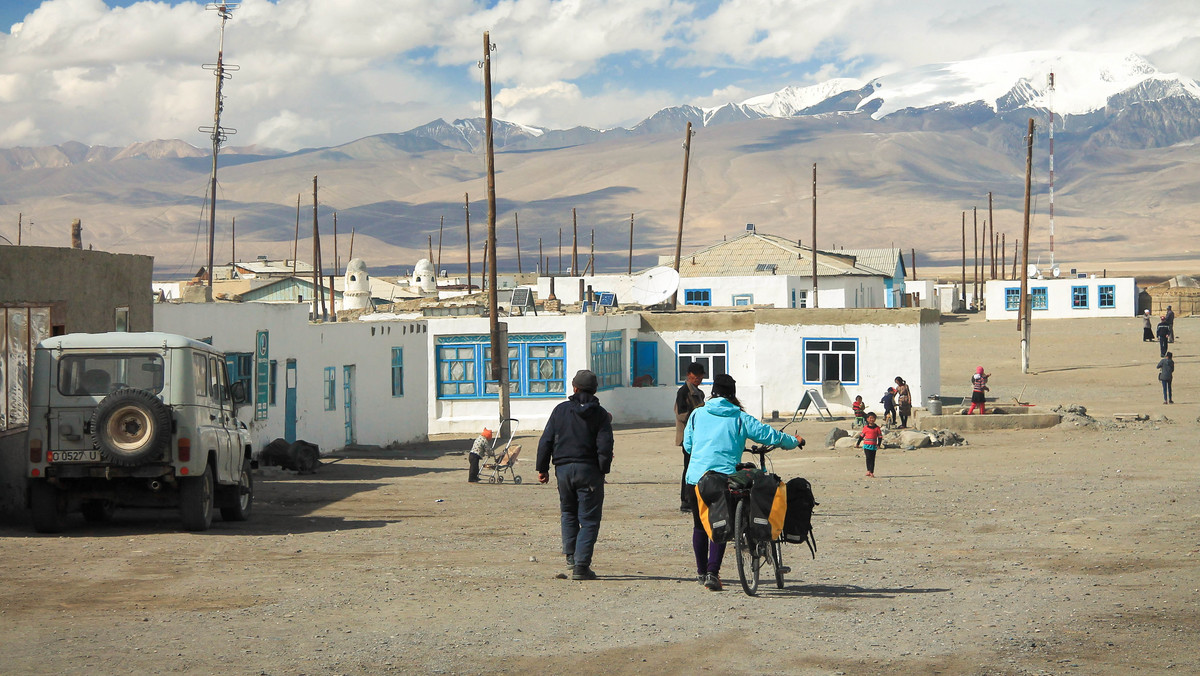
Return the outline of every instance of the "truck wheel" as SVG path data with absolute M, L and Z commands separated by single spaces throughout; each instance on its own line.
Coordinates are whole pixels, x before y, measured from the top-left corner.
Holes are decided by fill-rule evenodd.
M 214 489 L 213 471 L 211 465 L 206 467 L 203 475 L 183 477 L 179 480 L 181 504 L 180 503 L 181 518 L 184 529 L 191 531 L 204 531 L 210 527 L 213 515 Z
M 92 439 L 106 461 L 119 466 L 135 466 L 159 457 L 163 451 L 169 448 L 171 439 L 171 412 L 159 398 L 149 391 L 123 387 L 104 398 L 94 411 L 91 421 Z
M 249 517 L 253 502 L 253 492 L 254 488 L 251 470 L 251 461 L 247 459 L 243 462 L 237 485 L 222 488 L 223 496 L 222 506 L 220 508 L 222 519 L 226 521 L 246 521 Z
M 31 486 L 31 503 L 33 524 L 36 531 L 42 533 L 56 533 L 62 531 L 64 518 L 64 510 L 60 507 L 59 492 L 56 488 L 45 481 L 35 481 Z
M 85 520 L 90 523 L 102 523 L 111 521 L 115 513 L 116 507 L 115 503 L 110 500 L 90 500 L 84 502 L 81 506 L 81 511 Z

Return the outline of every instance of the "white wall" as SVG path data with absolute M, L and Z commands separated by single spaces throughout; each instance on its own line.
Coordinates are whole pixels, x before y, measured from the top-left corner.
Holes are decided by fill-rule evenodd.
M 1047 289 L 1047 310 L 1032 310 L 1034 319 L 1043 318 L 1122 317 L 1131 317 L 1137 314 L 1137 288 L 1135 278 L 1102 278 L 1091 277 L 1082 279 L 1077 278 L 1061 279 L 1028 279 L 1028 288 L 1043 287 Z M 990 280 L 985 284 L 986 316 L 987 320 L 1016 320 L 1018 311 L 1005 309 L 1005 290 L 1011 288 L 1020 289 L 1021 280 Z M 1115 306 L 1111 308 L 1099 308 L 1099 286 L 1115 286 Z M 1083 286 L 1087 288 L 1088 308 L 1072 308 L 1072 287 Z
M 352 322 L 311 324 L 307 321 L 307 305 L 249 303 L 175 304 L 155 304 L 155 329 L 196 338 L 212 337 L 213 346 L 226 352 L 254 352 L 257 330 L 269 331 L 269 359 L 277 361 L 276 405 L 269 407 L 266 420 L 255 420 L 253 403 L 243 406 L 238 416 L 250 429 L 257 450 L 273 439 L 284 436 L 286 360 L 297 360 L 297 437 L 314 443 L 325 453 L 345 445 L 344 366 L 355 365 L 355 430 L 358 444 L 383 444 L 420 440 L 426 438 L 425 412 L 427 408 L 427 338 L 423 321 Z M 393 346 L 404 349 L 404 396 L 391 396 L 391 359 Z M 335 367 L 334 409 L 325 411 L 324 388 L 325 367 Z
M 937 309 L 939 308 L 939 300 L 937 296 L 936 283 L 932 280 L 906 280 L 904 283 L 903 294 L 919 294 L 918 307 Z
M 791 290 L 809 292 L 811 308 L 811 276 L 765 275 L 746 276 L 682 277 L 679 284 L 679 305 L 685 304 L 685 291 L 689 289 L 710 289 L 712 306 L 723 307 L 733 306 L 733 295 L 751 294 L 754 305 L 771 305 L 777 308 L 791 308 Z M 883 308 L 887 299 L 884 277 L 864 276 L 825 276 L 818 279 L 819 304 L 821 308 Z M 579 303 L 579 280 L 583 278 L 585 286 L 591 285 L 594 292 L 611 291 L 616 294 L 618 305 L 635 303 L 630 291 L 638 276 L 618 275 L 600 275 L 587 277 L 555 277 L 555 296 L 564 303 Z M 542 277 L 538 279 L 537 292 L 539 300 L 548 298 L 550 290 L 549 277 Z

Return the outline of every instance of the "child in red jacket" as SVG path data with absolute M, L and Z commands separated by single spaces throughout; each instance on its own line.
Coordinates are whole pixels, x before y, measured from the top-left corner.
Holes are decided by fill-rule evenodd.
M 876 414 L 869 411 L 866 415 L 866 423 L 857 437 L 856 447 L 861 446 L 864 450 L 867 471 L 865 476 L 873 478 L 876 452 L 882 441 L 883 433 L 881 428 L 876 425 Z

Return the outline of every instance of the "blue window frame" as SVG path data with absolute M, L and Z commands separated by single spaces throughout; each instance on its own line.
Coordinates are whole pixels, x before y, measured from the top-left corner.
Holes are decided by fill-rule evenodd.
M 1031 310 L 1048 310 L 1048 291 L 1046 287 L 1038 287 L 1030 289 L 1031 299 Z
M 324 367 L 324 374 L 323 392 L 324 396 L 324 408 L 327 412 L 335 410 L 336 404 L 336 367 Z
M 836 381 L 850 385 L 858 384 L 858 339 L 814 338 L 804 338 L 802 347 L 803 351 L 804 369 L 803 376 L 805 384 L 817 384 L 827 381 Z
M 619 330 L 609 332 L 594 332 L 590 334 L 591 351 L 591 368 L 597 376 L 599 389 L 609 389 L 621 386 L 622 362 L 622 334 Z
M 245 390 L 248 396 L 252 396 L 254 393 L 252 389 L 253 365 L 253 361 L 254 353 L 246 352 L 226 353 L 227 372 L 228 371 L 230 384 L 240 382 L 244 383 Z
M 733 294 L 731 300 L 731 304 L 734 306 L 746 306 L 753 305 L 754 302 L 752 294 Z
M 404 392 L 403 379 L 403 348 L 399 347 L 392 347 L 391 372 L 391 393 L 393 397 L 398 397 L 403 396 Z
M 684 382 L 688 366 L 694 362 L 698 362 L 704 366 L 707 375 L 704 383 L 711 383 L 713 378 L 717 375 L 728 373 L 728 341 L 716 341 L 714 342 L 675 342 L 675 349 L 677 360 L 676 383 L 680 384 Z
M 443 399 L 494 398 L 498 396 L 498 381 L 491 379 L 491 350 L 489 337 L 482 335 L 440 336 L 436 347 L 437 397 Z M 510 397 L 551 397 L 565 395 L 567 387 L 565 347 L 562 334 L 509 335 L 509 363 Z
M 1115 300 L 1115 285 L 1102 285 L 1098 287 L 1098 308 L 1106 308 L 1110 309 L 1116 307 Z
M 1072 309 L 1085 309 L 1089 308 L 1088 290 L 1088 286 L 1072 286 L 1071 295 Z
M 688 289 L 684 291 L 685 305 L 706 306 L 711 306 L 711 289 Z
M 1005 288 L 1004 303 L 1004 309 L 1007 311 L 1015 311 L 1019 310 L 1020 304 L 1020 287 L 1011 287 L 1009 288 Z

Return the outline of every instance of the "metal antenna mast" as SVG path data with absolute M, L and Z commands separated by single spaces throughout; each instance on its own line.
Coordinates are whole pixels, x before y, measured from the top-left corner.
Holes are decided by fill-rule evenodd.
M 1050 71 L 1048 80 L 1049 134 L 1049 237 L 1050 267 L 1053 278 L 1058 276 L 1057 268 L 1055 264 L 1054 233 L 1054 125 L 1053 96 L 1055 89 L 1055 80 L 1054 73 Z
M 209 134 L 212 141 L 212 164 L 209 191 L 210 195 L 208 235 L 207 300 L 211 301 L 212 297 L 215 230 L 215 215 L 218 157 L 219 148 L 229 135 L 236 134 L 236 129 L 222 127 L 220 122 L 223 105 L 222 89 L 224 80 L 231 78 L 230 72 L 239 70 L 239 66 L 223 63 L 223 48 L 225 25 L 232 15 L 232 11 L 238 7 L 238 3 L 213 3 L 207 5 L 205 9 L 216 11 L 221 21 L 219 50 L 216 64 L 204 64 L 202 68 L 215 71 L 216 78 L 214 116 L 214 124 L 210 127 L 199 127 L 198 130 Z

